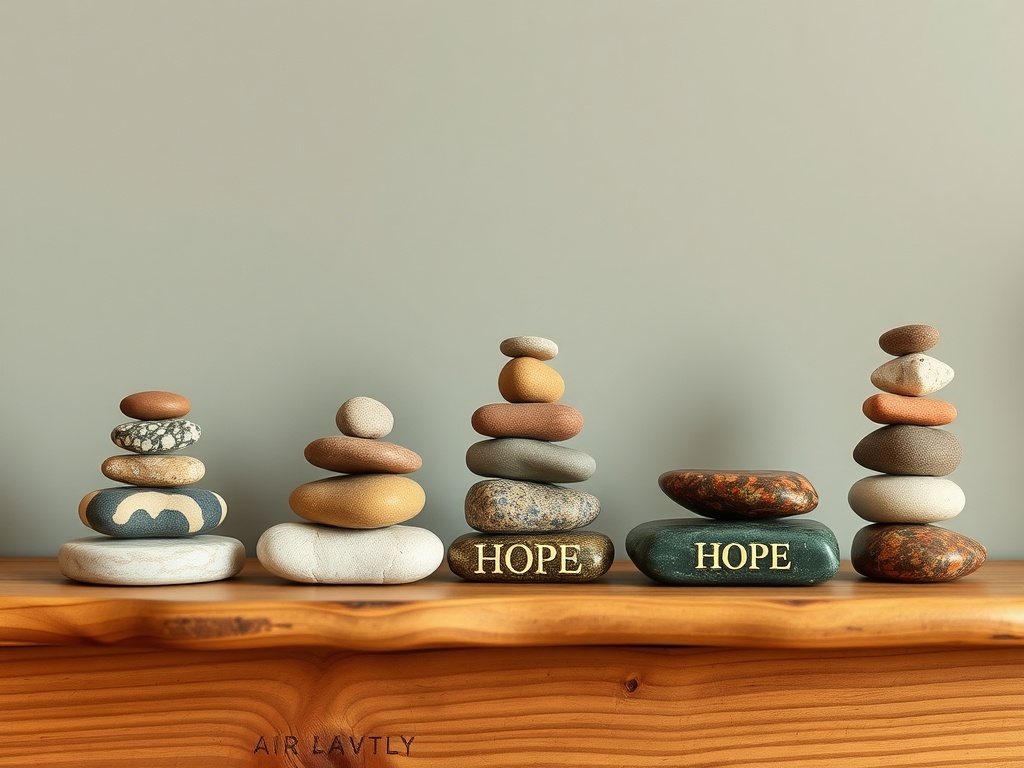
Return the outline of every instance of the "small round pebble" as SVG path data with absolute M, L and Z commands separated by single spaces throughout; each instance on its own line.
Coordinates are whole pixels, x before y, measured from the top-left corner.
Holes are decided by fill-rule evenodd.
M 500 345 L 501 353 L 511 358 L 522 357 L 528 357 L 540 360 L 550 360 L 558 355 L 558 347 L 556 343 L 548 339 L 537 336 L 518 336 L 504 339 Z
M 879 345 L 883 351 L 895 356 L 900 356 L 924 352 L 935 346 L 939 341 L 940 335 L 937 329 L 928 325 L 914 324 L 894 328 L 882 334 L 879 339 Z
M 120 411 L 129 418 L 147 421 L 167 420 L 181 418 L 188 414 L 191 408 L 190 400 L 181 395 L 166 391 L 143 391 L 126 396 L 120 403 Z
M 336 425 L 345 436 L 374 439 L 385 437 L 392 431 L 394 424 L 394 417 L 389 408 L 382 403 L 372 398 L 363 396 L 358 396 L 345 401 L 340 407 L 336 416 Z
M 237 539 L 215 535 L 202 535 L 183 539 L 114 539 L 104 536 L 90 537 L 70 541 L 59 547 L 58 568 L 66 578 L 85 583 L 130 586 L 146 586 L 199 583 L 221 580 L 237 575 L 243 568 L 245 561 L 245 546 Z
M 518 357 L 508 361 L 499 373 L 498 382 L 499 392 L 506 401 L 513 403 L 552 403 L 558 401 L 564 393 L 565 387 L 564 381 L 559 373 L 542 361 L 529 357 Z

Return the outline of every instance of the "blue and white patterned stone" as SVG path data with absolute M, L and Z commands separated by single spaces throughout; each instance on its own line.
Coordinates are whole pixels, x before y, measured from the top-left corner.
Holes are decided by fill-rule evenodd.
M 79 514 L 83 523 L 97 532 L 118 538 L 187 537 L 207 532 L 219 526 L 226 516 L 227 508 L 225 500 L 217 494 L 205 489 L 180 487 L 169 489 L 130 487 L 117 487 L 94 491 L 84 496 L 79 506 Z
M 118 425 L 111 433 L 111 440 L 119 447 L 134 453 L 145 454 L 164 454 L 182 449 L 195 443 L 200 439 L 201 429 L 196 423 L 183 419 L 160 421 L 136 421 Z
M 127 586 L 144 586 L 200 583 L 221 580 L 237 575 L 245 565 L 245 552 L 243 544 L 234 538 L 212 535 L 205 535 L 184 539 L 156 539 L 124 540 L 98 536 L 73 540 L 61 546 L 58 557 L 58 567 L 64 576 L 79 582 Z

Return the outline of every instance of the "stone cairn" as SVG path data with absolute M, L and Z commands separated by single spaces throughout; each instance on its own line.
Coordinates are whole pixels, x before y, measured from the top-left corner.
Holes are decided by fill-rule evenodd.
M 190 486 L 203 478 L 206 468 L 200 459 L 177 453 L 200 440 L 200 425 L 185 419 L 192 406 L 188 398 L 166 391 L 143 391 L 125 397 L 120 404 L 121 413 L 134 420 L 115 427 L 110 436 L 115 445 L 130 452 L 106 458 L 100 469 L 108 479 L 127 485 L 89 492 L 79 503 L 79 514 L 83 524 L 104 536 L 84 538 L 65 543 L 59 550 L 58 564 L 62 574 L 71 579 L 92 584 L 149 585 L 195 583 L 225 579 L 240 573 L 245 559 L 244 547 L 237 539 L 207 534 L 222 524 L 228 510 L 225 500 L 214 492 Z
M 670 499 L 702 517 L 660 520 L 643 523 L 630 531 L 626 540 L 627 554 L 642 573 L 661 583 L 677 585 L 711 585 L 730 584 L 791 586 L 812 585 L 831 579 L 839 569 L 840 549 L 833 532 L 818 521 L 790 518 L 811 512 L 818 504 L 817 492 L 803 474 L 784 471 L 738 471 L 682 469 L 666 472 L 659 477 L 659 486 Z
M 955 482 L 946 478 L 961 462 L 961 446 L 954 435 L 942 427 L 953 422 L 958 412 L 949 402 L 926 397 L 948 385 L 955 375 L 952 367 L 924 353 L 939 343 L 939 330 L 927 325 L 908 325 L 888 330 L 878 339 L 881 349 L 894 357 L 871 373 L 871 383 L 883 392 L 869 397 L 863 404 L 863 413 L 873 422 L 885 425 L 865 436 L 854 449 L 853 458 L 861 466 L 884 474 L 862 478 L 852 485 L 847 498 L 855 513 L 873 524 L 861 529 L 854 538 L 851 555 L 854 568 L 869 579 L 902 582 L 944 582 L 970 574 L 983 564 L 988 553 L 979 542 L 932 524 L 956 517 L 966 505 L 965 493 Z
M 267 529 L 257 542 L 257 557 L 267 570 L 283 578 L 297 582 L 333 584 L 397 584 L 417 581 L 432 574 L 444 559 L 444 543 L 430 530 L 402 524 L 419 514 L 425 505 L 425 492 L 418 482 L 405 476 L 421 468 L 421 457 L 405 447 L 379 439 L 389 435 L 394 425 L 393 413 L 383 403 L 368 397 L 355 397 L 342 404 L 336 413 L 336 424 L 342 435 L 317 438 L 306 446 L 303 456 L 312 465 L 338 474 L 295 487 L 289 498 L 290 509 L 308 522 L 285 522 Z
M 477 432 L 490 438 L 473 444 L 467 451 L 466 464 L 473 473 L 488 478 L 471 486 L 465 500 L 465 519 L 477 532 L 458 537 L 448 549 L 448 563 L 453 573 L 466 580 L 496 582 L 586 582 L 598 578 L 610 568 L 615 553 L 611 540 L 601 533 L 578 530 L 596 520 L 600 510 L 599 499 L 588 493 L 556 484 L 583 482 L 595 474 L 596 462 L 589 454 L 556 443 L 577 436 L 583 428 L 583 416 L 573 407 L 558 403 L 566 389 L 561 375 L 545 362 L 557 356 L 558 346 L 548 339 L 530 336 L 508 338 L 500 344 L 500 352 L 510 358 L 498 376 L 498 390 L 506 402 L 485 405 L 475 411 L 470 422 Z

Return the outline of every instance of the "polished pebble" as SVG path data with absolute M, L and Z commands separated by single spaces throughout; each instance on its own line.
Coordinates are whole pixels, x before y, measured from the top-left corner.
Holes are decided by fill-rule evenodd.
M 909 424 L 923 426 L 940 426 L 952 423 L 956 419 L 957 409 L 951 403 L 933 398 L 904 396 L 887 393 L 880 393 L 867 398 L 864 402 L 862 408 L 864 415 L 872 421 L 882 424 Z
M 818 495 L 811 483 L 799 473 L 784 471 L 749 471 L 681 469 L 665 472 L 659 478 L 659 485 L 667 496 L 687 509 L 705 517 L 727 520 L 776 518 L 808 513 L 818 505 Z
M 879 472 L 896 475 L 944 476 L 953 472 L 961 462 L 962 449 L 954 434 L 943 429 L 910 425 L 888 425 L 880 428 L 863 437 L 854 449 L 853 458 L 861 466 Z
M 517 533 L 538 532 L 563 532 L 586 526 L 598 517 L 600 510 L 600 503 L 597 497 L 585 492 L 549 484 L 507 479 L 493 479 L 479 482 L 470 487 L 465 500 L 465 515 L 467 523 L 476 530 L 483 532 Z
M 568 483 L 586 481 L 596 472 L 596 461 L 585 452 L 548 442 L 521 438 L 498 438 L 475 443 L 467 449 L 466 460 L 467 467 L 477 475 L 549 483 Z
M 535 336 L 518 336 L 508 338 L 502 341 L 499 348 L 502 354 L 512 358 L 521 357 L 529 357 L 541 360 L 550 360 L 558 355 L 558 347 L 556 343 L 546 338 Z
M 500 371 L 498 381 L 499 392 L 506 401 L 513 403 L 552 403 L 558 401 L 564 393 L 565 385 L 561 375 L 547 364 L 531 357 L 518 357 L 509 361 Z
M 963 490 L 953 481 L 940 477 L 896 475 L 877 475 L 863 478 L 854 483 L 848 494 L 848 503 L 855 513 L 867 521 L 882 523 L 933 523 L 953 518 L 963 510 L 966 500 Z
M 205 466 L 202 461 L 194 457 L 179 454 L 175 455 L 160 455 L 120 454 L 106 458 L 101 465 L 101 472 L 109 479 L 138 486 L 153 487 L 167 487 L 194 484 L 205 476 Z
M 417 482 L 401 475 L 373 474 L 330 477 L 304 484 L 293 490 L 289 497 L 289 505 L 296 514 L 312 522 L 347 528 L 378 528 L 397 524 L 409 520 L 421 511 L 425 503 L 425 492 Z
M 158 421 L 135 421 L 119 425 L 111 432 L 111 440 L 117 446 L 137 454 L 164 454 L 180 450 L 193 444 L 199 440 L 201 435 L 200 427 L 193 422 L 181 419 Z
M 495 403 L 482 406 L 472 414 L 471 423 L 474 430 L 480 434 L 491 437 L 518 437 L 557 442 L 569 439 L 579 434 L 583 427 L 583 416 L 577 409 L 567 405 L 555 403 Z
M 563 533 L 531 534 L 491 534 L 473 533 L 460 536 L 449 546 L 447 558 L 450 570 L 459 577 L 469 581 L 513 583 L 531 582 L 552 583 L 568 583 L 587 582 L 598 578 L 608 571 L 614 559 L 614 547 L 612 541 L 601 533 L 577 530 Z
M 104 536 L 90 537 L 70 541 L 61 546 L 58 555 L 58 568 L 66 578 L 85 583 L 127 586 L 147 586 L 200 583 L 227 579 L 240 573 L 245 563 L 245 548 L 241 542 L 233 538 L 214 535 L 203 535 L 182 539 L 114 539 Z
M 209 532 L 221 524 L 227 515 L 227 504 L 219 494 L 205 489 L 182 487 L 171 489 L 142 488 L 129 486 L 103 489 L 91 492 L 82 499 L 79 505 L 79 517 L 85 525 L 100 533 L 119 538 L 185 537 Z
M 156 421 L 182 418 L 189 413 L 191 406 L 190 401 L 182 395 L 165 391 L 144 391 L 135 393 L 124 398 L 120 403 L 120 411 L 129 418 L 146 421 Z
M 855 535 L 851 550 L 852 565 L 858 573 L 875 580 L 916 583 L 926 583 L 950 581 L 970 574 L 982 566 L 987 557 L 986 548 L 979 542 L 950 530 L 931 525 L 909 524 L 873 524 L 863 528 Z
M 943 362 L 924 354 L 918 353 L 899 357 L 885 363 L 874 370 L 871 375 L 871 383 L 879 389 L 892 394 L 911 396 L 924 396 L 940 390 L 950 383 L 954 377 L 954 370 Z
M 894 328 L 882 334 L 879 339 L 879 345 L 881 349 L 891 355 L 900 356 L 925 352 L 935 346 L 939 342 L 940 336 L 938 329 L 928 325 L 914 324 Z
M 373 439 L 386 437 L 392 431 L 394 424 L 394 417 L 389 408 L 382 403 L 370 397 L 358 396 L 345 401 L 339 408 L 336 417 L 336 425 L 343 434 L 352 437 Z
M 273 526 L 265 531 L 257 542 L 256 553 L 261 564 L 270 572 L 282 578 L 297 582 L 319 584 L 402 584 L 420 580 L 432 574 L 444 560 L 445 548 L 440 539 L 430 531 L 419 527 L 400 525 L 364 530 L 345 529 L 311 523 L 289 522 Z
M 402 474 L 414 472 L 422 466 L 422 458 L 413 451 L 393 443 L 354 437 L 332 436 L 317 439 L 309 443 L 304 450 L 305 459 L 311 464 L 320 468 L 341 473 L 389 473 Z

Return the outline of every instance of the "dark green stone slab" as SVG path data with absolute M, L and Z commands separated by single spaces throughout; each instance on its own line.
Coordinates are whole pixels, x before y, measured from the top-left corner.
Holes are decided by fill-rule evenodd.
M 640 571 L 656 581 L 673 585 L 751 585 L 797 586 L 812 585 L 831 579 L 838 570 L 840 558 L 839 545 L 833 532 L 821 522 L 809 520 L 713 521 L 686 518 L 651 521 L 631 529 L 626 540 L 627 554 Z
M 614 560 L 614 545 L 605 534 L 589 531 L 576 530 L 561 533 L 499 534 L 472 533 L 461 536 L 450 545 L 447 558 L 451 572 L 468 581 L 516 583 L 575 583 L 592 581 L 607 572 Z

